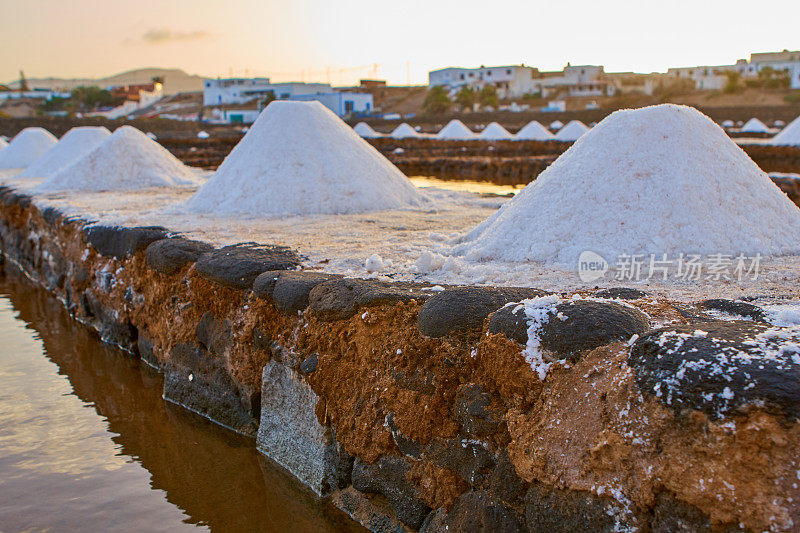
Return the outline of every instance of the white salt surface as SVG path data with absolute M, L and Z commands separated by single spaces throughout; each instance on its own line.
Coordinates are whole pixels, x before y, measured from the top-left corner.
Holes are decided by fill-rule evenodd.
M 491 122 L 478 136 L 478 138 L 484 140 L 508 140 L 514 137 L 502 126 L 496 122 Z
M 593 250 L 613 265 L 622 254 L 669 254 L 747 254 L 778 255 L 800 253 L 800 211 L 715 123 L 692 107 L 662 105 L 640 109 L 615 112 L 586 134 L 510 202 L 463 238 L 452 252 L 470 261 L 542 262 L 576 270 L 580 253 Z
M 24 129 L 15 136 L 5 149 L 0 152 L 0 169 L 25 168 L 42 156 L 54 145 L 58 142 L 57 138 L 43 128 L 34 127 Z
M 555 134 L 554 139 L 562 141 L 576 141 L 584 134 L 589 131 L 589 128 L 579 120 L 573 120 L 563 127 Z
M 465 125 L 459 119 L 453 119 L 437 133 L 436 138 L 447 140 L 472 140 L 476 138 L 475 134 Z
M 128 126 L 122 126 L 82 157 L 53 175 L 40 184 L 37 190 L 43 192 L 72 190 L 81 191 L 125 190 L 154 187 L 190 185 L 195 184 L 195 173 L 187 167 L 160 145 L 135 128 Z
M 49 177 L 85 155 L 97 146 L 111 134 L 106 127 L 75 127 L 70 130 L 41 157 L 23 171 L 19 177 Z
M 0 150 L 3 150 L 6 146 L 7 148 L 8 144 L 4 139 L 0 139 Z
M 769 144 L 779 146 L 783 145 L 788 146 L 800 146 L 800 117 L 797 117 L 779 133 L 769 141 Z
M 414 138 L 420 137 L 420 134 L 415 130 L 408 124 L 404 122 L 399 125 L 392 131 L 390 136 L 395 139 Z
M 554 138 L 553 134 L 537 121 L 533 120 L 524 126 L 515 136 L 516 139 L 521 140 L 542 140 L 540 141 L 551 140 Z
M 564 125 L 560 120 L 557 120 L 552 122 L 549 126 L 551 130 L 557 130 L 561 129 Z
M 766 133 L 770 130 L 764 123 L 755 117 L 750 119 L 744 124 L 740 130 L 741 132 L 752 133 Z
M 370 126 L 364 122 L 360 122 L 353 127 L 355 133 L 356 133 L 363 138 L 375 138 L 383 136 L 376 131 Z
M 211 178 L 182 208 L 189 212 L 223 215 L 243 215 L 267 217 L 298 215 L 355 213 L 391 209 L 422 207 L 428 205 L 428 201 L 394 165 L 361 138 L 345 123 L 319 102 L 300 102 L 274 101 L 264 110 L 245 136 L 226 158 Z

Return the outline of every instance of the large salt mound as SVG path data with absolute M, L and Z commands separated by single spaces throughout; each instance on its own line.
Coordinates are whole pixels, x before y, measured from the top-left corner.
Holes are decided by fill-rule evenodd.
M 537 121 L 533 120 L 527 124 L 515 134 L 515 139 L 522 140 L 551 140 L 554 138 L 553 134 Z
M 41 192 L 70 190 L 93 191 L 118 190 L 130 190 L 151 187 L 190 185 L 195 183 L 194 173 L 167 150 L 135 128 L 128 126 L 122 126 L 82 157 L 44 181 L 36 190 Z
M 768 142 L 772 145 L 795 146 L 800 146 L 800 117 L 797 117 L 779 133 Z
M 381 154 L 357 135 L 354 131 L 319 102 L 273 101 L 261 114 L 245 136 L 231 152 L 211 178 L 184 206 L 191 211 L 201 213 L 273 216 L 353 213 L 420 206 L 425 200 L 409 180 Z
M 512 135 L 502 126 L 495 122 L 491 122 L 478 136 L 478 138 L 484 140 L 507 140 L 512 139 Z
M 741 132 L 754 133 L 767 133 L 769 130 L 767 126 L 761 121 L 757 118 L 751 118 L 744 124 L 740 130 Z
M 554 139 L 562 141 L 576 141 L 590 129 L 579 120 L 573 120 L 563 127 L 555 134 Z
M 353 127 L 355 133 L 356 133 L 363 138 L 376 138 L 382 136 L 370 126 L 364 122 L 360 122 Z
M 450 140 L 471 140 L 475 139 L 475 134 L 458 119 L 453 119 L 437 133 L 436 137 L 439 139 Z
M 18 177 L 49 177 L 64 168 L 92 150 L 111 134 L 106 127 L 75 127 L 70 130 L 53 146 L 41 157 L 23 171 Z
M 58 142 L 57 138 L 43 128 L 34 127 L 24 129 L 14 137 L 7 147 L 0 152 L 0 169 L 25 168 L 31 164 L 43 155 L 54 145 Z
M 471 260 L 534 261 L 576 268 L 579 255 L 587 249 L 596 252 L 614 265 L 621 254 L 667 254 L 673 261 L 679 253 L 780 255 L 800 252 L 800 211 L 715 123 L 692 107 L 662 105 L 635 110 L 616 111 L 587 133 L 511 201 L 467 235 L 452 251 Z
M 391 133 L 391 137 L 395 139 L 414 138 L 420 137 L 419 133 L 415 130 L 408 124 L 404 122 L 397 126 Z

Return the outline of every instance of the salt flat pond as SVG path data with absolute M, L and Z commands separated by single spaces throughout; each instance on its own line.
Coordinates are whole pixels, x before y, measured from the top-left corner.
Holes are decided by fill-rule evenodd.
M 257 453 L 253 443 L 162 400 L 162 377 L 131 355 L 101 343 L 89 330 L 72 320 L 59 302 L 8 267 L 5 275 L 0 274 L 0 531 L 171 531 L 196 528 L 226 531 L 343 531 L 357 527 L 335 509 L 317 503 L 289 477 Z

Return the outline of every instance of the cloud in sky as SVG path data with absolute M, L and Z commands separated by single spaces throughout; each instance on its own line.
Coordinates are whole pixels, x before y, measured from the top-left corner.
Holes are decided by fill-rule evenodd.
M 172 42 L 195 41 L 208 39 L 212 37 L 211 33 L 204 30 L 182 31 L 176 31 L 164 28 L 152 28 L 141 34 L 141 41 L 148 44 L 162 44 Z

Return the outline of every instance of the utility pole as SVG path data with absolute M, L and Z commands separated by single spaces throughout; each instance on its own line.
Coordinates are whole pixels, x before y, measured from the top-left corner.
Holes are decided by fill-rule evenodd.
M 25 92 L 29 90 L 29 87 L 26 79 L 23 70 L 20 70 L 20 89 L 19 87 L 20 92 Z

